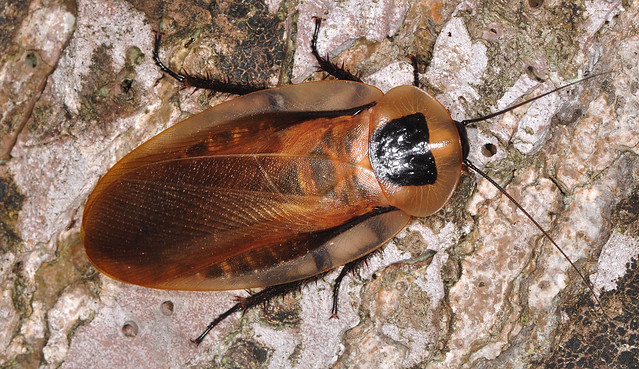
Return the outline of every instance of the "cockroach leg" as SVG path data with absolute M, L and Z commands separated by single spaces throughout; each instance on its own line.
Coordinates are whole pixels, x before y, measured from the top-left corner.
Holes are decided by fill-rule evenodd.
M 274 298 L 282 296 L 300 289 L 303 286 L 324 276 L 326 273 L 321 274 L 305 279 L 284 284 L 267 287 L 262 290 L 247 297 L 240 297 L 237 303 L 214 319 L 200 335 L 196 338 L 190 340 L 194 343 L 199 345 L 204 339 L 216 326 L 233 313 L 240 311 L 244 311 L 261 304 L 267 303 Z M 377 250 L 360 258 L 345 264 L 337 278 L 335 279 L 333 287 L 333 302 L 331 312 L 331 317 L 328 319 L 338 318 L 338 308 L 339 290 L 344 277 L 366 264 L 372 255 L 376 253 Z
M 162 34 L 156 31 L 153 52 L 153 59 L 158 67 L 165 73 L 169 75 L 176 80 L 181 83 L 186 87 L 202 88 L 216 92 L 227 93 L 239 95 L 242 95 L 266 89 L 268 86 L 258 85 L 254 85 L 237 83 L 193 75 L 186 73 L 183 74 L 173 71 L 162 62 L 159 56 L 159 50 Z
M 414 78 L 413 84 L 414 86 L 419 88 L 420 86 L 418 68 L 418 62 L 417 57 L 413 56 L 410 57 L 413 70 L 413 80 Z
M 161 60 L 159 56 L 159 47 L 161 39 L 162 34 L 159 32 L 155 32 L 154 44 L 153 53 L 153 59 L 162 72 L 166 73 L 179 82 L 185 83 L 185 76 L 176 73 L 166 66 L 164 64 Z
M 191 339 L 191 343 L 192 342 L 198 345 L 201 343 L 211 330 L 215 328 L 218 324 L 230 315 L 242 309 L 242 305 L 240 301 L 232 307 L 214 319 L 200 335 L 195 339 Z
M 333 301 L 330 320 L 331 319 L 335 318 L 339 319 L 338 312 L 338 307 L 339 291 L 343 278 L 350 273 L 360 268 L 364 262 L 365 264 L 374 252 L 366 255 L 360 258 L 345 264 L 337 278 L 335 279 L 333 287 Z
M 214 329 L 216 326 L 230 315 L 239 311 L 244 311 L 261 304 L 268 302 L 274 298 L 279 297 L 300 289 L 303 286 L 308 283 L 316 280 L 327 273 L 322 273 L 322 274 L 301 280 L 283 284 L 267 287 L 260 291 L 244 298 L 240 298 L 238 302 L 229 309 L 215 318 L 197 338 L 191 340 L 193 343 L 200 344 L 212 329 Z
M 318 17 L 314 17 L 315 21 L 315 27 L 311 43 L 311 51 L 313 55 L 317 61 L 320 69 L 335 77 L 340 80 L 347 80 L 361 82 L 361 79 L 355 75 L 349 72 L 345 69 L 337 65 L 330 61 L 328 56 L 322 57 L 319 53 L 317 49 L 317 42 L 319 31 L 321 25 L 322 19 Z

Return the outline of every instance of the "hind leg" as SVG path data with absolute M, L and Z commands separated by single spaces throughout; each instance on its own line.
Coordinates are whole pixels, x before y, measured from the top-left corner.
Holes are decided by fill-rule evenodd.
M 227 93 L 241 95 L 265 89 L 268 87 L 234 83 L 229 81 L 225 81 L 217 79 L 208 78 L 187 74 L 189 73 L 178 73 L 172 70 L 163 63 L 159 56 L 159 50 L 161 39 L 161 34 L 156 32 L 153 53 L 153 59 L 158 67 L 164 72 L 181 83 L 186 87 L 192 87 L 210 90 L 217 92 Z

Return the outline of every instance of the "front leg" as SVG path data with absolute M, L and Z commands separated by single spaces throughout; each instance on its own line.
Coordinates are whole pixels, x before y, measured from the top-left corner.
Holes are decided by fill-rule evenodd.
M 361 82 L 361 79 L 355 75 L 352 74 L 342 67 L 338 66 L 329 60 L 328 56 L 326 57 L 321 57 L 317 49 L 317 41 L 322 19 L 318 17 L 315 17 L 315 28 L 312 39 L 311 46 L 311 51 L 317 61 L 319 65 L 320 69 L 326 72 L 340 80 L 347 80 Z

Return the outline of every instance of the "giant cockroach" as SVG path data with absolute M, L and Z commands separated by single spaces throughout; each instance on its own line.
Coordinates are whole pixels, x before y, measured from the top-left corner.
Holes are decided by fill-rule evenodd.
M 472 169 L 492 183 L 520 209 L 561 252 L 560 248 L 544 230 L 509 194 L 468 160 L 469 149 L 465 126 L 506 112 L 573 84 L 566 85 L 504 110 L 476 119 L 455 122 L 445 108 L 432 96 L 415 86 L 398 86 L 385 94 L 319 55 L 316 42 L 320 23 L 317 19 L 311 50 L 322 69 L 341 80 L 304 83 L 253 92 L 259 88 L 222 83 L 177 73 L 165 67 L 158 57 L 160 35 L 156 35 L 155 61 L 163 71 L 186 85 L 245 95 L 206 110 L 162 132 L 124 157 L 101 179 L 87 201 L 82 222 L 82 237 L 88 257 L 101 272 L 121 281 L 154 288 L 188 290 L 226 290 L 256 288 L 265 289 L 241 301 L 214 320 L 195 341 L 199 343 L 212 328 L 231 313 L 245 309 L 299 287 L 303 282 L 344 264 L 333 290 L 333 312 L 336 316 L 339 285 L 344 276 L 403 229 L 412 217 L 427 217 L 442 208 L 453 194 L 464 167 Z

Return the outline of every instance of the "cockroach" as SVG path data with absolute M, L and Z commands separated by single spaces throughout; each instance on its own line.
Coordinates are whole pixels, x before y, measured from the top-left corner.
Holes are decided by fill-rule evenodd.
M 336 317 L 339 286 L 344 276 L 403 229 L 413 217 L 425 217 L 437 212 L 449 201 L 466 166 L 491 182 L 568 258 L 536 220 L 499 185 L 469 161 L 466 125 L 493 117 L 577 83 L 571 83 L 501 111 L 479 118 L 456 122 L 436 99 L 416 86 L 401 86 L 384 93 L 318 54 L 316 44 L 320 22 L 318 18 L 310 49 L 321 69 L 338 78 L 261 90 L 257 87 L 236 85 L 173 72 L 158 57 L 160 34 L 156 34 L 154 58 L 159 68 L 185 85 L 244 95 L 199 113 L 162 132 L 121 159 L 100 179 L 87 201 L 82 221 L 82 238 L 87 255 L 98 270 L 114 279 L 151 288 L 182 290 L 229 290 L 263 288 L 216 318 L 194 342 L 200 343 L 212 328 L 229 315 L 288 292 L 334 268 L 344 266 L 334 284 L 332 314 Z M 571 262 L 593 294 L 591 285 Z

